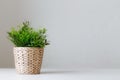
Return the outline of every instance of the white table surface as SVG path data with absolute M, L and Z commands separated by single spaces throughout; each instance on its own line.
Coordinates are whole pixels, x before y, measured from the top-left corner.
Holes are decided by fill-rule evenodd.
M 87 69 L 71 70 L 61 70 L 45 69 L 41 71 L 41 74 L 37 75 L 20 75 L 16 73 L 15 69 L 0 69 L 0 80 L 120 80 L 120 69 Z

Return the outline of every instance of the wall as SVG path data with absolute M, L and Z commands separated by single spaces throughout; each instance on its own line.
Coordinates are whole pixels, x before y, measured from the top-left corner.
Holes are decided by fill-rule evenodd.
M 26 20 L 30 21 L 32 26 L 36 27 L 34 28 L 39 28 L 40 25 L 45 26 L 48 30 L 48 37 L 50 41 L 51 45 L 50 45 L 46 47 L 43 62 L 43 68 L 96 68 L 120 68 L 120 48 L 119 50 L 120 44 L 120 26 L 120 13 L 119 8 L 120 10 L 119 0 L 21 0 L 17 1 L 13 0 L 6 4 L 6 0 L 2 1 L 0 0 L 0 9 L 2 13 L 1 15 L 0 13 L 0 21 L 1 21 L 0 25 L 1 29 L 0 32 L 1 37 L 0 42 L 1 43 L 0 50 L 0 67 L 13 67 L 13 63 L 12 46 L 13 46 L 6 38 L 6 31 L 9 30 L 9 29 L 11 25 L 15 25 L 22 22 Z M 4 14 L 4 10 L 6 11 Z
M 0 67 L 13 67 L 14 63 L 13 61 L 12 46 L 14 45 L 10 44 L 10 43 L 7 38 L 7 32 L 9 31 L 10 27 L 16 25 L 17 22 L 16 21 L 17 17 L 16 19 L 17 15 L 16 13 L 17 7 L 16 9 L 17 4 L 16 6 L 16 0 L 9 0 L 11 1 L 5 0 L 0 0 Z

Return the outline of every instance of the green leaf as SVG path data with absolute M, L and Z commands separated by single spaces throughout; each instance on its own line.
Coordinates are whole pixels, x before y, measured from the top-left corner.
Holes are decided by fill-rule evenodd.
M 32 28 L 31 26 L 30 28 L 30 25 L 28 21 L 25 22 L 24 21 L 22 25 L 17 25 L 19 26 L 18 29 L 17 29 L 13 27 L 12 26 L 11 31 L 7 32 L 8 34 L 9 39 L 8 37 L 8 39 L 13 43 L 14 43 L 15 46 L 20 47 L 37 47 L 44 48 L 47 44 L 48 46 L 48 42 L 46 36 L 46 29 L 45 28 L 37 30 L 37 31 Z

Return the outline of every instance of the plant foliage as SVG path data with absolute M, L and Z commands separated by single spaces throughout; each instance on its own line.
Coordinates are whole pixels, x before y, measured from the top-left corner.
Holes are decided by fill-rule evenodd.
M 23 24 L 18 26 L 18 28 L 17 29 L 13 27 L 9 33 L 8 31 L 8 34 L 9 40 L 13 42 L 15 46 L 20 47 L 38 47 L 43 48 L 47 45 L 49 44 L 46 38 L 46 29 L 44 28 L 37 30 L 38 31 L 34 30 L 31 26 L 30 28 L 29 22 L 23 22 Z

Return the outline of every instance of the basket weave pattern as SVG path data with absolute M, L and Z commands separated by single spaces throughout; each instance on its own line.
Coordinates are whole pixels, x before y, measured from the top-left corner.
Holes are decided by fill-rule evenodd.
M 39 74 L 40 72 L 42 61 L 42 60 L 44 49 L 40 48 L 36 48 L 22 47 L 15 47 L 14 50 L 15 64 L 16 69 L 18 73 L 23 74 Z

